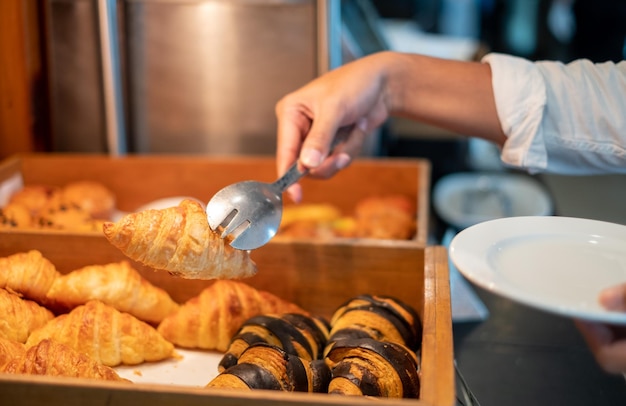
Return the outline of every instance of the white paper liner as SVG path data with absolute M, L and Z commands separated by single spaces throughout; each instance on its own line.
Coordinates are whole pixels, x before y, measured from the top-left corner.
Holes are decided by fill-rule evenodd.
M 219 352 L 210 351 L 188 350 L 176 348 L 176 352 L 180 357 L 157 362 L 152 362 L 131 366 L 119 366 L 114 368 L 120 376 L 136 383 L 160 384 L 186 386 L 191 387 L 205 387 L 218 373 L 218 365 L 224 354 Z

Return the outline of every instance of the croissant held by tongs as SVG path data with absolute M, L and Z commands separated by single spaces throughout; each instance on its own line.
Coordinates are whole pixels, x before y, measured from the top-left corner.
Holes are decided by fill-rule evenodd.
M 104 223 L 103 230 L 107 239 L 128 257 L 155 269 L 165 270 L 174 275 L 190 279 L 239 279 L 253 276 L 257 270 L 247 251 L 238 250 L 233 248 L 209 227 L 206 213 L 199 202 L 186 198 L 177 206 L 164 209 L 151 209 L 128 214 L 115 223 L 108 222 Z

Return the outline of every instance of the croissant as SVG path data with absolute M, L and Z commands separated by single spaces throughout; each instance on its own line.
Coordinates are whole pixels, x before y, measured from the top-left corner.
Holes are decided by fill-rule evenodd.
M 14 359 L 22 356 L 26 352 L 26 348 L 24 344 L 4 337 L 0 336 L 0 371 L 2 371 L 2 367 L 10 361 Z
M 103 226 L 104 234 L 108 240 L 130 258 L 153 268 L 167 271 L 174 275 L 192 279 L 221 279 L 246 278 L 256 274 L 256 266 L 249 256 L 249 252 L 234 249 L 223 239 L 209 227 L 206 214 L 199 202 L 186 198 L 178 206 L 159 210 L 151 209 L 126 215 L 116 223 L 105 222 Z
M 330 321 L 331 327 L 329 342 L 345 339 L 367 337 L 381 341 L 390 341 L 405 345 L 412 349 L 417 349 L 421 343 L 422 326 L 419 316 L 411 306 L 394 297 L 363 294 L 350 299 L 340 306 L 334 313 Z
M 289 313 L 281 315 L 261 315 L 252 317 L 244 323 L 233 338 L 226 353 L 222 358 L 217 369 L 221 372 L 237 363 L 240 356 L 248 347 L 257 343 L 264 343 L 277 346 L 290 354 L 299 356 L 303 360 L 311 361 L 317 359 L 321 359 L 328 337 L 328 324 L 323 319 L 294 313 Z
M 0 258 L 0 288 L 8 288 L 20 294 L 43 305 L 48 291 L 54 281 L 60 274 L 52 263 L 36 250 L 18 253 L 5 257 Z
M 325 359 L 327 365 L 330 369 L 332 377 L 328 387 L 328 393 L 332 394 L 353 395 L 361 395 L 381 397 L 408 398 L 418 398 L 420 390 L 419 364 L 416 354 L 404 345 L 367 338 L 341 340 L 331 343 Z
M 205 289 L 197 296 L 190 299 L 180 307 L 178 311 L 165 318 L 158 326 L 158 331 L 169 341 L 181 347 L 226 351 L 233 336 L 244 322 L 251 317 L 262 314 L 272 314 L 293 313 L 308 314 L 305 310 L 274 295 L 265 291 L 258 290 L 242 282 L 230 280 L 217 280 Z
M 163 318 L 177 310 L 179 306 L 169 295 L 166 291 L 153 285 L 148 281 L 126 261 L 102 265 L 93 265 L 84 267 L 57 278 L 52 285 L 46 296 L 50 306 L 55 306 L 66 311 L 92 300 L 99 300 L 115 308 L 120 311 L 129 313 L 141 320 L 151 323 L 158 324 Z
M 406 196 L 402 195 L 386 195 L 384 196 L 371 196 L 360 201 L 355 208 L 356 230 L 356 236 L 366 238 L 395 239 L 409 239 L 414 235 L 416 228 L 416 213 L 413 202 Z
M 145 361 L 158 361 L 174 356 L 174 346 L 160 335 L 155 328 L 129 314 L 120 312 L 113 308 L 99 301 L 92 300 L 83 305 L 77 307 L 69 313 L 61 315 L 50 321 L 42 327 L 32 332 L 26 343 L 27 348 L 33 346 L 47 338 L 61 342 L 105 365 L 113 367 L 121 364 L 132 365 L 139 364 Z
M 224 388 L 249 390 L 258 389 L 306 392 L 326 392 L 330 378 L 330 371 L 327 365 L 321 360 L 311 362 L 289 353 L 278 347 L 264 343 L 256 343 L 249 347 L 242 353 L 238 363 L 222 372 L 207 384 L 206 388 Z
M 4 289 L 0 289 L 0 336 L 24 344 L 32 331 L 44 325 L 54 318 L 53 312 L 33 301 L 23 299 L 19 296 Z
M 0 368 L 0 372 L 15 374 L 27 374 L 70 377 L 116 381 L 131 382 L 120 377 L 114 369 L 100 364 L 86 355 L 76 351 L 70 347 L 52 340 L 44 339 L 35 346 L 23 351 L 2 367 Z

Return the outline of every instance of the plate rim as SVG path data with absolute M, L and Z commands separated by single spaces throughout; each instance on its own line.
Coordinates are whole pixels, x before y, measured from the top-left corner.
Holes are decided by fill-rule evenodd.
M 488 291 L 516 302 L 546 312 L 570 318 L 619 325 L 626 325 L 626 312 L 587 310 L 574 309 L 567 306 L 560 307 L 540 300 L 529 300 L 527 296 L 518 295 L 516 292 L 504 291 L 481 277 L 479 272 L 473 272 L 467 269 L 468 264 L 463 251 L 464 240 L 474 238 L 478 232 L 484 232 L 498 223 L 502 225 L 514 223 L 523 224 L 523 228 L 538 224 L 553 226 L 567 224 L 585 228 L 591 225 L 597 225 L 615 230 L 622 233 L 626 240 L 626 225 L 599 220 L 585 218 L 550 215 L 543 216 L 523 216 L 502 218 L 490 220 L 471 226 L 459 232 L 450 242 L 449 253 L 451 261 L 463 276 L 476 285 Z M 485 258 L 476 260 L 482 266 L 488 266 Z M 509 234 L 508 237 L 515 236 L 523 234 Z M 490 245 L 497 242 L 495 238 Z
M 494 220 L 501 217 L 475 215 L 467 217 L 463 219 L 460 213 L 456 212 L 446 205 L 444 195 L 449 193 L 454 184 L 466 184 L 468 181 L 473 182 L 482 177 L 487 177 L 492 179 L 497 182 L 505 181 L 507 185 L 514 183 L 522 184 L 534 190 L 537 194 L 537 198 L 541 200 L 546 209 L 542 213 L 528 214 L 515 214 L 510 217 L 537 216 L 546 216 L 553 215 L 554 211 L 554 203 L 549 192 L 541 182 L 530 176 L 518 173 L 506 173 L 484 171 L 480 172 L 458 172 L 447 175 L 441 178 L 433 187 L 433 206 L 438 215 L 445 221 L 460 229 L 464 229 L 483 222 Z

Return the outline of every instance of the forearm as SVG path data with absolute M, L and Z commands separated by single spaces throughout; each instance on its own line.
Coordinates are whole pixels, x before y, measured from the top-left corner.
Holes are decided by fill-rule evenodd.
M 492 89 L 490 68 L 488 64 L 440 59 L 420 55 L 389 53 L 385 53 L 380 56 L 384 72 L 387 103 L 391 115 L 406 117 L 454 131 L 465 135 L 483 138 L 502 146 L 506 138 L 499 121 Z

